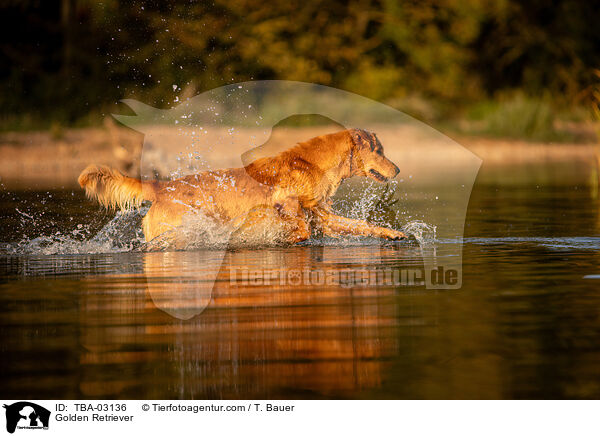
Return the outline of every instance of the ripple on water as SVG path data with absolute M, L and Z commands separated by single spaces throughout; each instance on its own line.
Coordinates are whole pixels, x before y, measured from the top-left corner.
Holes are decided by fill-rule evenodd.
M 464 238 L 463 242 L 468 244 L 481 245 L 533 245 L 546 248 L 553 250 L 565 251 L 578 250 L 596 250 L 600 249 L 600 237 L 494 237 L 492 238 Z

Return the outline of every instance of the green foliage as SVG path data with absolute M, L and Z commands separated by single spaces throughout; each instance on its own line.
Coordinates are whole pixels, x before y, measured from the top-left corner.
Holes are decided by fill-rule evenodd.
M 535 141 L 563 141 L 575 139 L 567 132 L 557 129 L 557 115 L 549 97 L 535 98 L 529 97 L 522 93 L 513 93 L 494 100 L 489 100 L 471 107 L 467 114 L 469 120 L 473 121 L 468 132 L 501 137 L 518 138 Z
M 597 82 L 593 85 L 591 90 L 592 96 L 592 112 L 597 124 L 600 123 L 600 70 L 594 70 L 594 74 L 597 80 Z M 600 141 L 600 127 L 596 127 L 598 140 Z
M 527 96 L 548 93 L 550 102 L 581 103 L 582 92 L 594 83 L 593 68 L 600 65 L 600 25 L 600 9 L 590 2 L 571 0 L 521 2 L 516 0 L 352 0 L 269 2 L 258 0 L 217 0 L 213 2 L 187 2 L 61 0 L 57 2 L 8 2 L 0 7 L 0 28 L 4 28 L 4 43 L 0 45 L 0 100 L 0 125 L 28 125 L 60 123 L 65 126 L 91 122 L 116 109 L 116 102 L 123 98 L 134 98 L 164 109 L 191 95 L 228 83 L 256 79 L 280 79 L 313 82 L 342 88 L 389 103 L 402 105 L 420 100 L 435 101 L 435 108 L 448 108 L 448 113 L 508 90 L 522 90 Z M 535 137 L 548 128 L 549 118 L 545 107 L 517 101 L 500 103 L 507 111 L 522 110 L 534 118 L 519 129 Z M 492 131 L 516 130 L 502 127 L 501 115 L 496 121 L 490 121 Z M 424 116 L 430 116 L 432 111 L 420 104 Z

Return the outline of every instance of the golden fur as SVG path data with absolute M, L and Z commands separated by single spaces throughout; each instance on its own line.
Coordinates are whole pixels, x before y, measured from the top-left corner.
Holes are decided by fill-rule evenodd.
M 312 230 L 319 230 L 328 236 L 361 235 L 396 240 L 406 238 L 402 232 L 372 225 L 364 221 L 342 217 L 333 213 L 329 200 L 344 179 L 354 176 L 366 176 L 382 182 L 395 176 L 399 170 L 384 154 L 381 144 L 374 134 L 358 129 L 352 129 L 313 138 L 271 157 L 260 158 L 244 167 L 203 172 L 166 182 L 145 182 L 125 176 L 117 170 L 102 166 L 90 165 L 80 175 L 78 181 L 89 197 L 94 198 L 108 208 L 139 206 L 142 201 L 151 201 L 152 205 L 143 220 L 144 233 L 147 241 L 179 226 L 185 213 L 201 210 L 206 215 L 223 223 L 232 223 L 236 226 L 262 218 L 261 209 L 275 210 L 279 219 L 291 229 L 285 240 L 294 243 L 310 238 Z

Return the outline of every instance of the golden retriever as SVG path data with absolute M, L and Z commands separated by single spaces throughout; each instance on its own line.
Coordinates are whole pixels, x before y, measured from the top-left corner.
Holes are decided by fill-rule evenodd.
M 199 210 L 218 222 L 239 226 L 262 217 L 260 210 L 269 209 L 292 230 L 285 237 L 286 242 L 294 243 L 310 239 L 312 231 L 319 231 L 328 236 L 358 235 L 397 240 L 406 238 L 405 234 L 399 231 L 336 215 L 331 208 L 330 199 L 344 179 L 354 176 L 368 177 L 382 183 L 398 174 L 399 168 L 385 157 L 382 146 L 375 134 L 359 129 L 351 129 L 316 137 L 301 143 L 272 157 L 259 158 L 244 167 L 209 171 L 169 181 L 143 181 L 125 176 L 117 170 L 91 164 L 80 174 L 78 181 L 88 196 L 95 199 L 108 208 L 139 206 L 144 201 L 151 201 L 152 205 L 143 219 L 144 238 L 149 241 L 181 225 L 186 213 Z

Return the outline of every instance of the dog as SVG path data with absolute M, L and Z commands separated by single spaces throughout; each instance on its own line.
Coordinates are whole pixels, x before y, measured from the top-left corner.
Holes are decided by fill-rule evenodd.
M 385 182 L 400 173 L 398 167 L 385 156 L 382 145 L 375 134 L 361 129 L 350 129 L 316 137 L 270 157 L 258 158 L 244 167 L 207 171 L 170 181 L 144 181 L 126 176 L 117 170 L 104 166 L 90 165 L 80 174 L 78 181 L 88 196 L 110 209 L 140 206 L 143 201 L 151 201 L 152 205 L 142 221 L 145 240 L 150 241 L 180 226 L 185 215 L 191 212 L 200 211 L 218 222 L 239 227 L 253 221 L 262 220 L 267 209 L 291 230 L 284 237 L 286 243 L 297 243 L 309 239 L 315 231 L 334 238 L 349 235 L 366 236 L 391 240 L 406 239 L 405 233 L 392 229 L 373 225 L 365 221 L 336 215 L 331 206 L 331 199 L 343 180 L 355 176 L 367 177 L 380 182 Z

